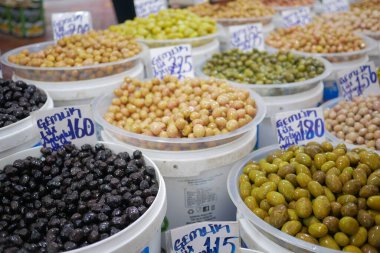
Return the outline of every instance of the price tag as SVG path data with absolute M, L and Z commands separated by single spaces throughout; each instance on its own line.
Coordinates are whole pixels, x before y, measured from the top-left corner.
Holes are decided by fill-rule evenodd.
M 155 14 L 159 12 L 159 11 L 167 8 L 166 1 L 164 0 L 134 0 L 135 12 L 137 17 L 146 17 L 150 15 L 151 14 Z
M 193 4 L 199 4 L 204 3 L 209 1 L 206 0 L 192 0 L 193 2 Z
M 338 72 L 338 79 L 343 95 L 346 100 L 351 100 L 355 97 L 364 95 L 365 96 L 371 94 L 380 94 L 379 80 L 377 75 L 376 68 L 373 62 L 370 62 L 359 67 L 353 70 L 347 71 L 342 71 Z
M 53 13 L 52 16 L 52 26 L 53 30 L 54 40 L 58 40 L 66 36 L 77 34 L 82 34 L 87 32 L 92 29 L 92 23 L 91 14 L 86 11 L 79 11 L 77 12 Z
M 153 76 L 162 80 L 164 76 L 169 75 L 176 76 L 180 79 L 187 77 L 194 77 L 194 71 L 192 59 L 191 49 L 191 45 L 180 45 L 174 46 L 160 48 L 150 49 L 151 64 Z
M 63 145 L 71 143 L 80 146 L 84 144 L 95 144 L 97 140 L 96 135 L 95 123 L 92 117 L 92 113 L 90 105 L 85 105 L 83 106 L 72 106 L 55 108 L 50 110 L 33 112 L 32 116 L 43 146 L 53 148 L 51 149 L 56 150 Z
M 203 222 L 189 225 L 169 231 L 171 237 L 171 241 L 168 248 L 172 249 L 168 252 L 179 253 L 212 253 L 216 252 L 221 253 L 240 253 L 239 227 L 237 222 Z
M 323 112 L 322 108 L 311 108 L 307 109 L 278 113 L 275 116 L 275 120 L 278 142 L 281 149 L 286 149 L 293 145 L 304 145 L 311 141 L 321 142 L 325 140 L 325 128 Z
M 311 22 L 312 18 L 311 19 L 310 8 L 308 7 L 301 7 L 296 9 L 284 11 L 281 14 L 283 21 L 285 27 L 290 27 L 300 25 L 304 26 L 305 25 Z
M 326 12 L 342 12 L 349 11 L 350 8 L 347 0 L 324 0 L 322 1 L 323 7 L 323 11 Z
M 258 24 L 253 24 L 233 26 L 229 26 L 230 40 L 230 47 L 239 49 L 242 51 L 250 51 L 253 49 L 264 50 L 264 43 L 263 28 L 261 23 L 256 23 Z

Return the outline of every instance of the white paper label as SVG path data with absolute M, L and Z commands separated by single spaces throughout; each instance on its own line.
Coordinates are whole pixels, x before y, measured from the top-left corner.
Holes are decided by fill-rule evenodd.
M 237 222 L 203 222 L 201 223 L 197 223 L 181 227 L 170 231 L 171 237 L 170 252 L 179 253 L 210 253 L 214 252 L 223 253 L 240 253 L 239 227 Z
M 278 142 L 281 149 L 286 149 L 293 145 L 304 145 L 312 141 L 320 142 L 325 141 L 325 126 L 324 121 L 323 112 L 322 108 L 311 108 L 307 109 L 278 113 L 275 116 L 275 120 Z
M 86 11 L 80 11 L 76 12 L 54 13 L 52 15 L 52 25 L 54 40 L 58 40 L 66 36 L 77 34 L 82 34 L 87 32 L 92 29 L 92 25 L 91 14 Z
M 72 143 L 78 146 L 85 144 L 95 144 L 97 140 L 96 135 L 95 123 L 92 117 L 92 113 L 90 105 L 86 105 L 82 106 L 73 106 L 61 107 L 43 111 L 38 111 L 31 114 L 41 140 L 42 145 L 45 147 L 49 147 L 55 150 L 64 145 Z
M 180 79 L 187 77 L 194 77 L 194 71 L 192 59 L 191 49 L 191 45 L 180 45 L 174 46 L 151 49 L 150 52 L 151 65 L 153 74 L 153 76 L 162 80 L 165 76 L 169 75 L 176 76 Z
M 209 1 L 206 0 L 192 0 L 193 2 L 193 4 L 199 4 L 204 3 Z
M 243 25 L 233 26 L 229 26 L 230 40 L 230 47 L 239 49 L 242 51 L 250 51 L 253 49 L 264 50 L 264 43 L 263 28 L 261 23 L 254 24 Z
M 342 12 L 349 11 L 349 4 L 347 0 L 324 0 L 322 1 L 323 7 L 323 11 L 326 12 Z
M 347 100 L 351 100 L 355 97 L 364 95 L 364 96 L 372 94 L 380 94 L 379 79 L 378 81 L 377 70 L 373 62 L 370 62 L 359 67 L 353 70 L 347 71 L 342 71 L 338 72 L 338 78 L 344 98 Z
M 283 11 L 281 14 L 283 21 L 284 26 L 286 27 L 290 27 L 300 25 L 304 26 L 305 25 L 311 22 L 312 18 L 311 19 L 310 8 L 308 7 L 302 7 L 292 10 Z
M 146 17 L 150 15 L 151 14 L 155 14 L 159 12 L 159 11 L 167 8 L 167 6 L 165 0 L 134 0 L 135 12 L 137 17 Z

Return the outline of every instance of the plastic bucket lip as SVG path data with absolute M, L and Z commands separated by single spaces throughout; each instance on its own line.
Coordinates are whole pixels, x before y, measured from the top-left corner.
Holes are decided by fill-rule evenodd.
M 166 187 L 162 176 L 157 166 L 150 158 L 143 154 L 144 159 L 150 166 L 154 167 L 156 174 L 157 181 L 159 182 L 159 189 L 155 199 L 151 206 L 147 210 L 146 212 L 130 225 L 117 233 L 105 239 L 89 245 L 84 247 L 69 251 L 64 251 L 64 253 L 79 253 L 96 251 L 96 247 L 97 247 L 105 243 L 109 243 L 115 239 L 125 235 L 124 234 L 133 230 L 139 231 L 139 234 L 135 234 L 135 236 L 141 234 L 138 223 L 144 220 L 149 219 L 150 216 L 158 214 L 159 207 L 165 208 L 166 204 Z M 22 155 L 28 156 L 31 152 L 35 153 L 37 152 L 40 154 L 37 150 L 40 150 L 41 147 L 35 147 L 30 149 L 24 150 L 11 155 L 0 159 L 0 166 L 4 163 L 4 164 L 14 160 Z M 120 150 L 124 150 L 130 153 L 132 150 L 122 145 L 113 143 L 98 141 L 98 143 L 101 143 L 112 150 L 118 147 Z M 129 238 L 128 242 L 132 241 L 132 240 L 136 238 Z M 120 244 L 114 246 L 116 247 L 120 246 Z M 0 167 L 1 171 L 4 168 Z M 117 151 L 117 153 L 122 151 Z
M 257 93 L 263 92 L 270 89 L 279 89 L 296 88 L 312 84 L 314 83 L 317 84 L 327 78 L 331 74 L 332 70 L 332 64 L 327 60 L 321 57 L 317 56 L 306 56 L 301 54 L 297 53 L 293 53 L 296 55 L 313 58 L 323 63 L 325 69 L 323 73 L 313 78 L 302 81 L 294 82 L 290 83 L 276 84 L 257 84 L 239 83 L 231 80 L 219 79 L 221 80 L 227 81 L 231 83 L 236 87 L 248 89 L 257 89 Z M 212 78 L 219 78 L 207 76 L 203 71 L 204 66 L 208 60 L 204 60 L 197 68 L 197 72 L 203 77 Z M 276 52 L 269 52 L 270 54 L 274 54 Z
M 267 234 L 271 235 L 282 242 L 300 248 L 300 250 L 306 250 L 306 252 L 315 252 L 336 253 L 340 253 L 343 251 L 333 250 L 320 246 L 309 243 L 297 238 L 287 234 L 269 224 L 257 216 L 247 207 L 243 201 L 240 196 L 238 187 L 239 183 L 239 177 L 242 173 L 244 166 L 250 161 L 255 160 L 257 161 L 265 157 L 272 152 L 279 149 L 279 145 L 273 145 L 260 149 L 249 154 L 246 158 L 239 162 L 234 165 L 229 174 L 227 181 L 227 186 L 228 192 L 232 201 L 237 208 L 239 212 L 261 232 L 263 231 Z M 274 243 L 278 243 L 269 238 Z
M 361 38 L 366 43 L 366 47 L 363 49 L 350 52 L 330 53 L 315 53 L 299 51 L 291 49 L 289 50 L 285 50 L 299 55 L 308 56 L 317 56 L 325 58 L 330 57 L 345 57 L 359 55 L 363 54 L 367 54 L 371 51 L 375 49 L 376 49 L 377 45 L 375 40 L 359 32 L 355 32 L 355 34 Z M 272 52 L 276 52 L 284 49 L 280 49 L 276 48 L 270 46 L 266 43 L 265 42 L 265 46 L 268 51 Z
M 140 140 L 141 141 L 146 141 L 165 144 L 198 144 L 216 141 L 220 141 L 226 139 L 236 137 L 245 133 L 260 124 L 264 118 L 267 110 L 264 102 L 260 95 L 255 92 L 251 90 L 247 90 L 255 101 L 257 110 L 256 116 L 246 125 L 226 134 L 222 134 L 214 136 L 197 138 L 168 138 L 145 136 L 145 135 L 133 133 L 122 129 L 111 124 L 107 122 L 99 112 L 98 107 L 100 102 L 104 100 L 113 98 L 114 97 L 113 93 L 108 93 L 94 99 L 92 103 L 92 107 L 95 121 L 102 126 L 105 130 L 122 135 L 124 137 L 126 137 Z
M 363 145 L 358 145 L 347 143 L 344 140 L 340 139 L 334 135 L 329 131 L 326 130 L 326 138 L 334 143 L 344 143 L 349 149 L 362 148 L 376 153 L 380 155 L 380 150 L 377 150 L 371 149 Z M 342 101 L 346 100 L 342 97 L 339 97 L 332 100 L 326 102 L 320 106 L 323 110 L 330 109 L 336 105 L 341 101 Z
M 144 44 L 137 42 L 142 50 L 136 55 L 119 61 L 85 66 L 75 67 L 40 67 L 26 66 L 13 63 L 9 62 L 8 57 L 16 54 L 24 50 L 28 50 L 31 52 L 35 52 L 29 49 L 38 48 L 42 50 L 51 45 L 55 45 L 57 43 L 54 41 L 46 41 L 48 42 L 36 43 L 16 48 L 7 52 L 1 56 L 1 63 L 13 69 L 31 70 L 38 71 L 69 71 L 78 70 L 78 71 L 95 69 L 102 68 L 110 66 L 116 66 L 122 64 L 128 63 L 143 58 L 147 51 L 147 47 Z

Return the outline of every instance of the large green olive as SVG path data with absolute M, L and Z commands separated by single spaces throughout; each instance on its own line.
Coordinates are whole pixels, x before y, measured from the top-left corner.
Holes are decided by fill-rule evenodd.
M 308 229 L 309 234 L 316 238 L 320 238 L 326 236 L 328 232 L 327 226 L 322 223 L 313 223 L 315 224 L 311 224 Z
M 294 236 L 302 229 L 302 225 L 301 222 L 293 220 L 292 221 L 288 221 L 282 226 L 281 231 L 282 231 L 290 235 Z
M 287 201 L 292 201 L 294 198 L 295 191 L 294 187 L 289 181 L 285 180 L 281 180 L 278 185 L 278 189 L 281 194 L 285 197 Z
M 373 227 L 368 231 L 368 243 L 374 247 L 376 248 L 380 248 L 380 226 L 378 225 L 377 225 Z
M 328 216 L 330 212 L 331 208 L 330 203 L 326 196 L 319 196 L 313 200 L 312 205 L 313 212 L 315 217 L 319 218 L 317 219 L 322 219 Z
M 343 232 L 348 235 L 354 235 L 359 229 L 359 225 L 356 219 L 355 219 L 351 217 L 344 217 L 340 219 L 339 224 L 339 229 Z
M 380 211 L 380 195 L 375 195 L 377 196 L 372 196 L 367 199 L 367 206 L 374 210 Z
M 357 179 L 353 179 L 348 181 L 343 185 L 343 189 L 342 190 L 344 194 L 346 194 L 357 195 L 359 192 L 361 188 L 361 182 Z
M 324 247 L 330 248 L 331 249 L 340 250 L 340 248 L 336 241 L 329 235 L 327 235 L 319 239 L 319 244 Z
M 360 190 L 359 195 L 360 197 L 367 198 L 372 196 L 380 194 L 379 193 L 379 188 L 377 186 L 373 185 L 364 185 Z
M 329 189 L 334 193 L 340 193 L 342 190 L 342 184 L 340 180 L 339 181 L 339 177 L 333 174 L 328 174 L 326 177 L 326 184 Z
M 296 238 L 300 239 L 313 244 L 318 244 L 318 241 L 310 235 L 306 233 L 298 233 L 296 236 Z
M 338 245 L 342 246 L 342 247 L 346 246 L 350 243 L 350 239 L 346 234 L 342 232 L 337 232 L 339 233 L 335 233 L 334 238 Z
M 350 244 L 354 246 L 361 247 L 367 240 L 367 231 L 364 227 L 360 227 L 357 233 L 351 236 L 350 240 Z
M 319 196 L 324 194 L 324 189 L 321 184 L 316 181 L 310 181 L 308 184 L 308 189 L 309 191 L 315 198 Z
M 302 218 L 306 218 L 310 216 L 311 215 L 313 210 L 312 209 L 312 205 L 311 200 L 305 197 L 301 197 L 303 198 L 298 199 L 296 203 L 296 211 L 298 216 Z

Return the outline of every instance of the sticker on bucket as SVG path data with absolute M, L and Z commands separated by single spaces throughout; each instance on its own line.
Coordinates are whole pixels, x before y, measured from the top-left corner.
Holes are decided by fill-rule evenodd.
M 170 252 L 179 253 L 236 253 L 241 252 L 240 250 L 239 227 L 237 222 L 203 222 L 185 226 L 169 231 L 169 239 L 167 243 Z
M 275 121 L 278 141 L 281 149 L 286 149 L 293 145 L 302 145 L 306 144 L 311 141 L 315 141 L 320 142 L 325 140 L 325 126 L 324 121 L 323 112 L 322 108 L 311 108 L 307 109 L 278 113 L 275 116 Z
M 323 12 L 331 13 L 332 12 L 344 12 L 349 10 L 349 4 L 347 0 L 323 0 L 322 3 Z
M 34 124 L 39 134 L 43 146 L 52 148 L 54 150 L 58 150 L 58 148 L 66 144 L 72 143 L 80 146 L 84 144 L 96 144 L 97 141 L 94 121 L 92 118 L 92 113 L 90 105 L 83 106 L 79 106 L 61 107 L 43 111 L 39 111 L 31 113 Z
M 229 27 L 230 41 L 230 48 L 234 48 L 238 49 L 242 51 L 250 51 L 253 49 L 264 50 L 264 42 L 263 27 L 261 23 L 256 23 L 254 24 L 243 25 L 231 26 Z
M 344 98 L 351 101 L 354 97 L 358 96 L 374 94 L 380 94 L 379 79 L 378 81 L 377 70 L 373 62 L 371 62 L 349 71 L 342 71 L 338 72 L 338 79 L 341 86 Z
M 92 29 L 92 23 L 91 14 L 87 11 L 80 11 L 76 12 L 52 13 L 52 25 L 54 40 L 58 40 L 66 36 L 77 34 L 83 34 L 87 32 Z
M 166 3 L 166 1 L 162 0 L 134 0 L 135 12 L 137 17 L 147 17 L 151 14 L 155 14 L 159 12 L 159 11 L 167 8 Z
M 304 26 L 305 25 L 311 22 L 312 18 L 311 19 L 310 8 L 308 7 L 301 7 L 295 9 L 284 11 L 281 14 L 283 21 L 283 23 L 285 27 L 290 27 L 300 25 Z

